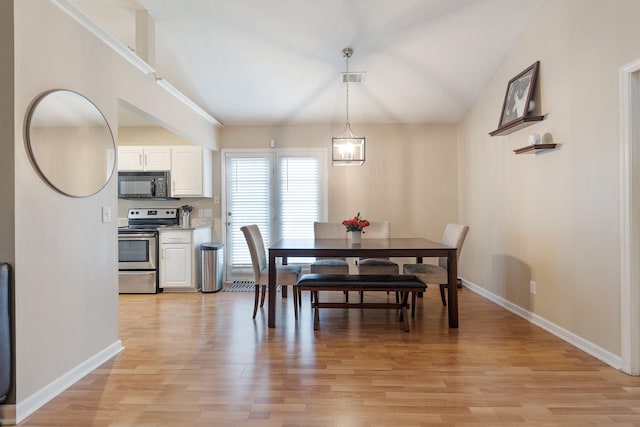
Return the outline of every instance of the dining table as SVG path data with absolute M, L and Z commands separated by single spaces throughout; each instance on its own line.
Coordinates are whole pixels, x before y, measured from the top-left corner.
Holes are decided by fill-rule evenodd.
M 394 257 L 415 258 L 417 263 L 423 262 L 423 258 L 438 257 L 447 257 L 448 285 L 448 322 L 450 328 L 458 328 L 457 268 L 457 248 L 422 238 L 391 237 L 393 238 L 363 238 L 360 243 L 351 243 L 349 239 L 299 238 L 287 238 L 277 241 L 269 246 L 268 253 L 269 278 L 268 283 L 268 327 L 276 328 L 276 299 L 277 285 L 276 268 L 278 259 L 284 266 L 291 257 L 381 258 Z

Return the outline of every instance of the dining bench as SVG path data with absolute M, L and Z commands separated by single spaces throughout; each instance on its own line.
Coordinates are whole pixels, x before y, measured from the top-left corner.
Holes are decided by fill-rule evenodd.
M 304 274 L 297 282 L 295 291 L 299 294 L 303 291 L 310 291 L 314 320 L 314 330 L 319 330 L 319 308 L 367 308 L 400 309 L 399 321 L 404 322 L 404 330 L 410 332 L 407 310 L 409 306 L 408 299 L 409 294 L 413 294 L 412 303 L 412 318 L 415 314 L 415 294 L 426 291 L 427 285 L 414 275 L 390 275 L 386 274 L 370 275 L 318 274 Z M 374 291 L 397 292 L 400 297 L 393 302 L 320 302 L 319 291 Z M 297 304 L 294 309 L 296 320 L 298 317 L 298 309 Z

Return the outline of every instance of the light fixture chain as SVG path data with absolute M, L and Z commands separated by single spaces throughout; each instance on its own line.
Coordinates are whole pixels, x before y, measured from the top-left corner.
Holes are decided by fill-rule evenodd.
M 349 85 L 351 77 L 349 74 L 349 59 L 353 53 L 352 48 L 347 47 L 342 50 L 344 58 L 345 56 L 346 71 L 342 78 L 345 85 L 346 97 L 346 124 L 344 132 L 341 136 L 332 138 L 332 163 L 334 166 L 339 165 L 362 165 L 365 160 L 364 156 L 365 152 L 365 138 L 354 135 L 351 129 L 349 113 Z

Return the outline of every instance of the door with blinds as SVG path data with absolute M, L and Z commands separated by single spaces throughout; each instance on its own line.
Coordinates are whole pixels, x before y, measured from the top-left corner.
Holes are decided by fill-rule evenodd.
M 240 228 L 244 225 L 255 224 L 259 226 L 266 248 L 272 243 L 282 238 L 300 238 L 313 237 L 313 222 L 326 219 L 326 163 L 324 150 L 308 150 L 233 151 L 224 150 L 225 168 L 224 176 L 226 224 L 225 234 L 226 248 L 225 261 L 227 281 L 252 280 L 251 260 L 247 245 Z M 287 260 L 291 263 L 309 263 L 312 259 L 299 258 Z

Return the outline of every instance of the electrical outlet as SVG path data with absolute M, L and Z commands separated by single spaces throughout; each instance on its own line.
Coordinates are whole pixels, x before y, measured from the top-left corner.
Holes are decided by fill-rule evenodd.
M 536 294 L 536 282 L 532 280 L 530 282 L 530 293 L 532 294 Z

